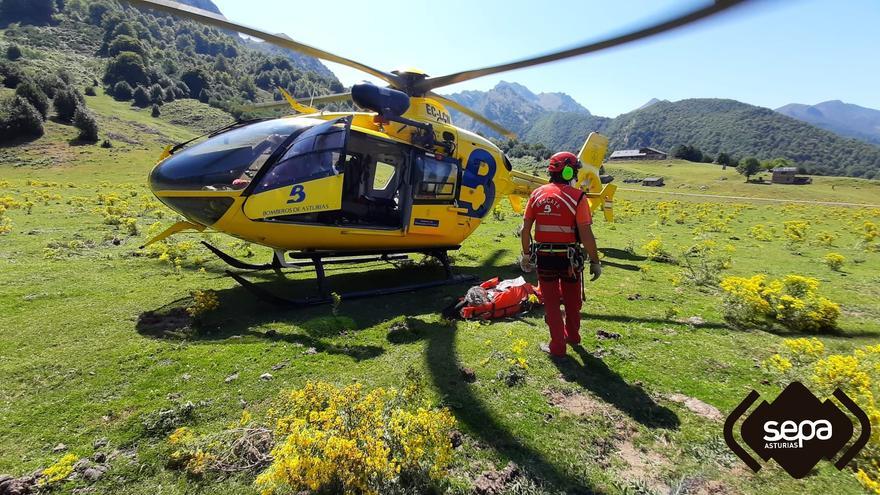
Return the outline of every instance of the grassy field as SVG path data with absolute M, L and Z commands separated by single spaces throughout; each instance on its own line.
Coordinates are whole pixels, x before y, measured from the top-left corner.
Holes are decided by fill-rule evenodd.
M 743 176 L 738 174 L 734 167 L 728 167 L 724 171 L 719 165 L 688 162 L 683 160 L 651 161 L 612 162 L 605 165 L 608 173 L 614 175 L 621 188 L 645 191 L 649 194 L 665 193 L 690 194 L 704 194 L 761 198 L 773 200 L 789 200 L 839 202 L 875 205 L 880 204 L 880 182 L 854 178 L 813 176 L 813 184 L 803 186 L 770 184 L 770 174 L 764 171 L 755 177 L 763 177 L 766 182 L 762 184 L 745 182 Z M 621 181 L 626 178 L 643 178 L 646 177 L 664 177 L 666 187 L 645 187 L 638 184 L 625 184 Z
M 398 385 L 410 369 L 422 374 L 433 400 L 451 409 L 464 436 L 450 472 L 450 491 L 467 492 L 477 475 L 515 460 L 538 484 L 514 493 L 707 493 L 814 494 L 863 492 L 852 474 L 823 461 L 809 477 L 795 481 L 772 463 L 754 475 L 724 445 L 716 409 L 724 416 L 754 388 L 769 400 L 780 391 L 779 378 L 761 366 L 794 334 L 779 328 L 737 329 L 724 322 L 718 286 L 691 284 L 682 264 L 648 260 L 645 245 L 656 238 L 676 259 L 698 242 L 713 244 L 712 257 L 729 259 L 719 276 L 765 274 L 775 278 L 794 273 L 818 278 L 822 293 L 843 306 L 838 332 L 819 336 L 829 352 L 842 353 L 880 341 L 880 252 L 859 241 L 864 221 L 880 222 L 880 210 L 670 197 L 620 191 L 615 225 L 598 222 L 595 229 L 604 255 L 605 275 L 587 287 L 582 348 L 570 349 L 568 359 L 554 364 L 538 347 L 548 338 L 541 311 L 496 323 L 446 322 L 438 313 L 467 287 L 452 287 L 299 311 L 284 311 L 261 303 L 223 274 L 225 266 L 197 244 L 199 235 L 180 236 L 167 260 L 138 250 L 153 225 L 168 226 L 175 218 L 152 198 L 144 183 L 148 171 L 163 145 L 192 137 L 196 131 L 172 123 L 171 111 L 158 120 L 104 96 L 86 97 L 114 148 L 70 145 L 76 130 L 49 121 L 45 138 L 0 149 L 0 196 L 20 205 L 6 211 L 12 231 L 0 235 L 0 439 L 0 472 L 21 475 L 49 465 L 68 452 L 84 457 L 108 453 L 110 470 L 93 485 L 96 493 L 252 493 L 254 473 L 196 479 L 167 466 L 167 431 L 152 427 L 159 413 L 192 402 L 194 411 L 174 423 L 201 432 L 217 431 L 238 420 L 244 409 L 261 419 L 272 399 L 311 380 L 376 387 Z M 675 163 L 613 165 L 609 171 L 668 177 L 665 190 L 726 195 L 877 203 L 877 182 L 820 177 L 812 187 L 746 185 L 735 173 L 712 166 Z M 519 219 L 505 206 L 454 254 L 458 271 L 482 277 L 515 277 Z M 332 270 L 331 285 L 339 291 L 417 280 L 440 274 L 440 268 L 375 266 Z M 194 329 L 148 324 L 143 314 L 189 305 L 192 290 L 216 290 L 221 305 Z M 274 274 L 251 277 L 271 288 L 305 296 L 311 289 L 308 273 L 289 273 L 285 285 Z M 512 387 L 504 383 L 514 342 L 526 340 L 524 382 Z M 205 236 L 238 256 L 268 259 L 269 251 L 214 234 Z M 791 243 L 783 234 L 785 220 L 809 221 L 805 242 Z M 842 271 L 832 271 L 820 261 L 831 250 L 847 257 Z M 58 483 L 58 490 L 66 493 L 90 485 L 82 479 Z M 767 227 L 769 240 L 757 240 L 751 230 L 757 223 Z M 475 383 L 463 381 L 461 366 L 475 370 Z M 598 330 L 621 335 L 619 339 L 599 339 Z M 697 398 L 701 407 L 686 407 L 684 398 Z M 823 232 L 831 234 L 830 246 L 818 238 Z M 198 114 L 198 108 L 182 108 L 180 113 Z M 136 221 L 115 225 L 120 216 Z

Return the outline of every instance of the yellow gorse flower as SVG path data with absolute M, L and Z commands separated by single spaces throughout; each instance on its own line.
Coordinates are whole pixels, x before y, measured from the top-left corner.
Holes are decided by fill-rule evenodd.
M 340 388 L 324 382 L 309 382 L 303 388 L 287 393 L 269 413 L 279 442 L 272 452 L 273 463 L 257 477 L 256 484 L 264 494 L 303 490 L 379 494 L 405 474 L 409 477 L 420 476 L 435 480 L 443 477 L 452 460 L 452 449 L 448 435 L 456 423 L 449 411 L 431 409 L 406 390 L 402 393 L 394 389 L 378 388 L 367 392 L 358 384 Z

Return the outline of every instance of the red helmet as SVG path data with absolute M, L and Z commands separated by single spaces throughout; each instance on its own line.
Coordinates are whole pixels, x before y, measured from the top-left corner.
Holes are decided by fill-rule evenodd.
M 575 170 L 579 168 L 579 160 L 573 153 L 564 151 L 562 152 L 558 152 L 551 156 L 549 161 L 548 172 L 554 173 L 558 172 L 562 172 L 565 167 L 568 166 Z

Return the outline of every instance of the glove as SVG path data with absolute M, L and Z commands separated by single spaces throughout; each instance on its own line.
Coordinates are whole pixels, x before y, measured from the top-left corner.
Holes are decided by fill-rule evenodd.
M 589 272 L 592 276 L 590 281 L 594 281 L 598 279 L 601 275 L 602 271 L 602 267 L 600 261 L 590 261 Z
M 534 268 L 532 263 L 530 255 L 526 253 L 520 254 L 519 263 L 520 267 L 523 272 L 528 273 L 532 272 Z

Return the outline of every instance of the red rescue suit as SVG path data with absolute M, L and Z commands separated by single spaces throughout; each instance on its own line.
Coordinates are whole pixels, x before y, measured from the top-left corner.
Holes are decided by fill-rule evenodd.
M 580 256 L 580 249 L 577 226 L 592 224 L 588 202 L 583 192 L 567 184 L 549 183 L 533 191 L 525 211 L 525 218 L 534 220 L 535 226 L 534 240 L 537 251 L 537 267 L 540 291 L 544 299 L 545 319 L 551 333 L 550 353 L 555 356 L 565 356 L 566 343 L 574 345 L 580 343 L 580 312 L 582 305 L 582 270 L 572 268 L 571 256 L 574 251 Z M 560 302 L 565 305 L 565 321 L 561 315 Z

